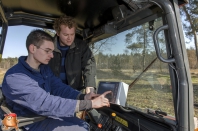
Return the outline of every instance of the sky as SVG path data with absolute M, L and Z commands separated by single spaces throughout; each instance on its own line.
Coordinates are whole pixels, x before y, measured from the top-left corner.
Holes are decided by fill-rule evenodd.
M 11 57 L 18 57 L 23 55 L 27 55 L 26 42 L 26 38 L 29 33 L 34 29 L 36 29 L 35 27 L 25 26 L 12 26 L 8 27 L 7 37 L 6 37 L 3 53 L 2 57 L 4 58 Z
M 7 37 L 6 37 L 4 49 L 3 53 L 2 58 L 14 57 L 18 57 L 23 55 L 27 55 L 27 51 L 25 43 L 26 43 L 26 38 L 29 33 L 34 29 L 39 29 L 35 27 L 25 26 L 19 25 L 21 26 L 14 26 L 8 27 Z M 111 51 L 106 51 L 106 53 L 112 53 L 114 52 L 115 54 L 122 53 L 124 52 L 125 46 L 122 45 L 125 43 L 121 43 L 121 39 L 123 42 L 124 36 L 122 40 L 121 38 L 120 40 L 116 42 L 120 44 L 116 44 L 112 47 Z
M 6 37 L 4 49 L 2 57 L 4 58 L 13 57 L 18 57 L 23 55 L 27 55 L 27 50 L 25 44 L 27 35 L 34 29 L 38 29 L 35 27 L 25 26 L 19 25 L 21 26 L 12 26 L 8 27 L 7 37 Z M 106 54 L 118 54 L 124 53 L 124 49 L 126 48 L 126 44 L 124 42 L 125 34 L 121 34 L 114 40 L 115 44 L 116 45 L 110 46 L 111 50 L 107 50 L 102 53 Z M 188 49 L 191 45 L 193 47 L 194 45 L 192 44 L 193 42 L 189 44 L 186 44 L 186 46 Z

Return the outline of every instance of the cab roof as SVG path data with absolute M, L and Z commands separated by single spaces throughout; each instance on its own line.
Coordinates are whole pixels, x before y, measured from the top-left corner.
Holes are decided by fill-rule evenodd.
M 93 33 L 102 30 L 104 32 L 108 30 L 109 34 L 121 31 L 126 29 L 126 27 L 130 25 L 144 22 L 145 18 L 151 17 L 160 10 L 160 9 L 146 0 L 0 0 L 1 2 L 2 9 L 8 22 L 8 26 L 19 25 L 25 25 L 52 29 L 54 19 L 64 14 L 74 17 L 78 25 L 78 30 L 79 34 L 83 35 L 83 37 L 87 39 L 93 37 Z M 179 6 L 188 2 L 187 0 L 179 0 L 178 2 Z M 131 20 L 131 16 L 133 16 L 133 20 Z M 114 25 L 113 29 L 110 25 Z M 122 20 L 125 18 L 124 22 Z

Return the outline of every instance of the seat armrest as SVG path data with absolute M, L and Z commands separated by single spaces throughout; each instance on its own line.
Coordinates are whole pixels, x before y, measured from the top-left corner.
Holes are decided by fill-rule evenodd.
M 1 105 L 2 106 L 0 106 L 3 111 L 7 114 L 8 114 L 12 113 L 11 109 L 9 109 L 7 104 L 6 104 L 5 100 L 4 100 Z
M 17 129 L 18 128 L 34 123 L 45 119 L 47 118 L 44 116 L 33 116 L 29 117 L 19 117 L 15 118 L 17 119 L 17 124 L 14 125 L 17 125 Z M 16 114 L 14 113 L 13 112 L 6 103 L 5 99 L 4 101 L 3 99 L 0 103 L 1 103 L 1 107 L 0 105 L 2 111 L 6 114 L 8 115 L 11 114 Z M 16 129 L 16 127 L 15 127 L 4 128 L 7 127 L 3 125 L 3 120 L 1 121 L 2 123 L 1 123 L 2 125 L 1 130 L 4 131 L 13 131 L 11 130 Z M 0 92 L 1 94 L 1 90 Z

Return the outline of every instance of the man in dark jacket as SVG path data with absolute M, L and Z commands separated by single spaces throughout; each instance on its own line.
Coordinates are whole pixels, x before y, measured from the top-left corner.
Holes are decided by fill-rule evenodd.
M 75 37 L 75 33 L 77 26 L 77 25 L 73 18 L 65 15 L 58 18 L 56 19 L 54 23 L 54 28 L 56 32 L 55 41 L 54 39 L 55 46 L 55 50 L 54 56 L 49 63 L 50 66 L 55 75 L 61 78 L 63 82 L 80 91 L 81 90 L 85 88 L 86 93 L 93 92 L 95 87 L 96 87 L 95 79 L 96 73 L 96 65 L 94 57 L 87 43 L 82 40 Z
M 73 131 L 82 131 L 89 130 L 89 125 L 84 121 L 74 117 L 74 113 L 80 110 L 86 110 L 92 108 L 99 108 L 105 106 L 109 106 L 109 101 L 105 97 L 106 94 L 111 92 L 107 92 L 101 95 L 90 93 L 85 95 L 65 84 L 57 77 L 53 74 L 49 66 L 47 65 L 51 58 L 53 58 L 53 52 L 54 48 L 53 39 L 50 35 L 45 32 L 41 30 L 33 30 L 28 36 L 26 41 L 26 45 L 28 52 L 28 56 L 21 56 L 18 63 L 7 71 L 4 78 L 2 86 L 2 91 L 6 99 L 7 104 L 12 108 L 13 112 L 20 116 L 30 116 L 39 115 L 48 116 L 45 120 L 38 122 L 25 126 L 26 130 L 33 131 L 64 131 L 68 130 Z

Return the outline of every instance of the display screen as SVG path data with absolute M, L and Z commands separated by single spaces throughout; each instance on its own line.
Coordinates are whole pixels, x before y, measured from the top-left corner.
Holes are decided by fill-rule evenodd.
M 114 103 L 115 103 L 116 98 L 117 94 L 118 86 L 119 86 L 119 82 L 100 82 L 98 88 L 97 94 L 101 94 L 107 91 L 112 91 L 112 93 L 106 95 L 106 98 L 109 99 L 109 102 Z

